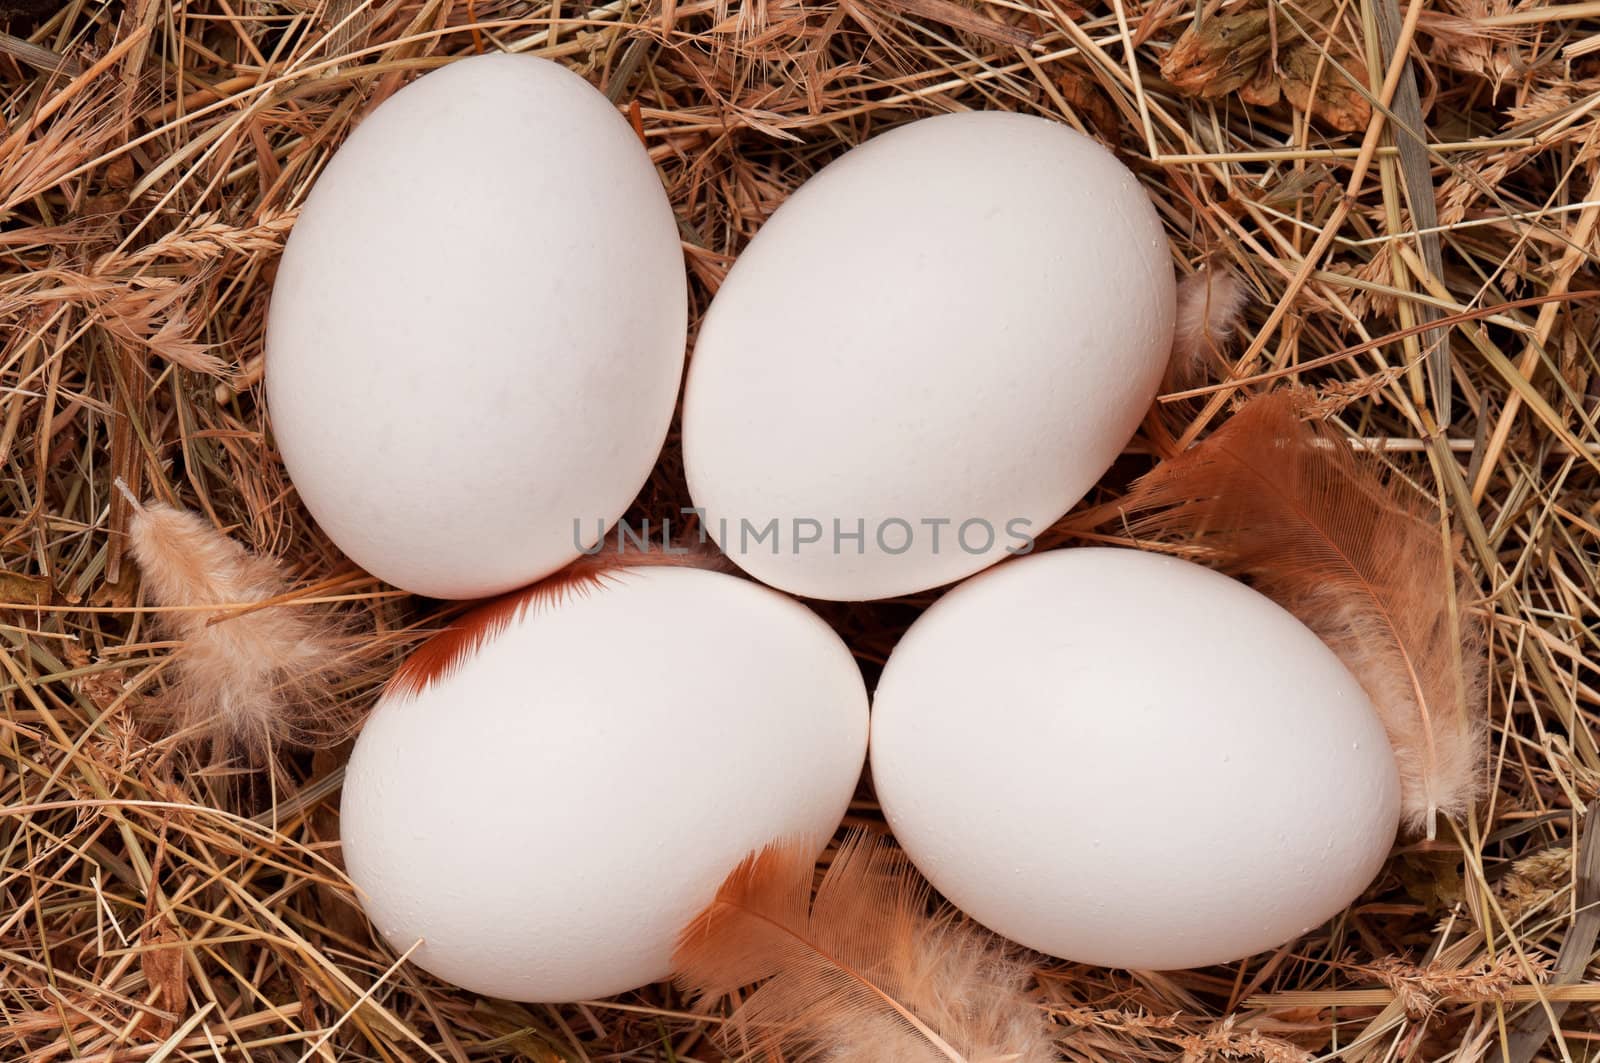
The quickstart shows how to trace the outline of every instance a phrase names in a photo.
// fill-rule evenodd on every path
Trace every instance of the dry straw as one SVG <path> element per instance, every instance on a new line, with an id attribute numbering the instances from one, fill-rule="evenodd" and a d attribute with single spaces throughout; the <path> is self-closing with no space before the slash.
<path id="1" fill-rule="evenodd" d="M 286 754 L 277 774 L 189 753 L 153 724 L 183 676 L 161 612 L 128 556 L 132 506 L 111 487 L 180 505 L 278 567 L 287 589 L 272 608 L 342 610 L 368 634 L 328 696 L 359 711 L 418 634 L 449 619 L 359 574 L 317 533 L 282 476 L 260 402 L 262 324 L 276 257 L 307 189 L 352 125 L 411 78 L 463 54 L 499 48 L 560 59 L 635 113 L 678 213 L 697 313 L 764 217 L 832 156 L 897 122 L 957 109 L 1011 109 L 1053 116 L 1113 144 L 1158 202 L 1182 270 L 1224 270 L 1251 293 L 1237 336 L 1207 348 L 1206 377 L 1163 403 L 1101 487 L 1050 540 L 1126 542 L 1117 503 L 1129 479 L 1216 426 L 1241 395 L 1283 380 L 1315 388 L 1320 409 L 1441 510 L 1471 569 L 1469 609 L 1486 620 L 1490 658 L 1486 794 L 1432 842 L 1407 843 L 1351 909 L 1281 950 L 1227 967 L 1157 975 L 1040 962 L 1035 993 L 1068 1060 L 1573 1059 L 1593 1056 L 1600 986 L 1587 976 L 1600 920 L 1600 851 L 1590 813 L 1600 787 L 1597 558 L 1600 554 L 1596 224 L 1600 219 L 1600 4 L 1497 0 L 1089 0 L 620 0 L 591 6 L 566 0 L 130 0 L 125 4 L 0 0 L 0 782 L 0 1060 L 717 1060 L 711 1023 L 667 985 L 611 1001 L 551 1008 L 482 1000 L 438 983 L 373 941 L 337 865 L 339 749 Z M 873 672 L 919 602 L 826 607 Z M 634 515 L 672 515 L 685 498 L 674 439 Z M 865 788 L 850 823 L 882 824 Z M 469 219 L 477 207 L 466 190 L 438 208 Z M 1224 823 L 1193 824 L 1237 845 Z"/>

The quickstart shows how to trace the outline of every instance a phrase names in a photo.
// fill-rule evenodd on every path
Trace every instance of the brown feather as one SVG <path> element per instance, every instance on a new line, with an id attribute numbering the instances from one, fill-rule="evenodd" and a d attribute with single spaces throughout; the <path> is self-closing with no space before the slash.
<path id="1" fill-rule="evenodd" d="M 703 548 L 675 547 L 671 552 L 657 548 L 621 551 L 606 551 L 580 557 L 566 567 L 530 586 L 481 602 L 422 644 L 404 661 L 385 687 L 384 698 L 416 696 L 432 683 L 452 673 L 460 664 L 529 610 L 557 605 L 573 596 L 584 596 L 614 579 L 621 568 L 655 566 L 678 566 L 727 570 L 727 561 Z"/>
<path id="2" fill-rule="evenodd" d="M 812 899 L 816 844 L 798 839 L 776 843 L 748 857 L 726 880 L 713 901 L 682 933 L 674 958 L 677 982 L 708 1008 L 754 983 L 761 983 L 732 1013 L 722 1034 L 732 1050 L 758 1051 L 787 1060 L 826 1059 L 833 1063 L 999 1063 L 1045 1063 L 1056 1059 L 1050 1021 L 1029 996 L 1031 972 L 1013 946 L 945 906 L 930 915 L 930 891 L 903 855 L 882 839 L 857 831 L 844 841 Z"/>
<path id="3" fill-rule="evenodd" d="M 1433 507 L 1384 479 L 1379 465 L 1326 425 L 1304 423 L 1297 414 L 1303 402 L 1296 392 L 1284 389 L 1256 396 L 1202 443 L 1158 467 L 1137 483 L 1125 503 L 1127 511 L 1144 513 L 1131 526 L 1136 536 L 1181 538 L 1210 551 L 1220 569 L 1248 580 L 1315 630 L 1361 681 L 1383 720 L 1400 768 L 1404 819 L 1408 827 L 1435 836 L 1437 815 L 1462 816 L 1480 788 L 1485 663 L 1481 627 L 1464 612 L 1471 591 L 1455 547 L 1448 545 Z"/>
<path id="4" fill-rule="evenodd" d="M 353 712 L 333 698 L 330 685 L 343 669 L 343 625 L 335 615 L 321 608 L 288 603 L 237 610 L 286 595 L 290 588 L 273 562 L 249 552 L 197 514 L 159 503 L 139 503 L 120 480 L 116 482 L 134 508 L 128 531 L 130 548 L 142 574 L 141 586 L 152 602 L 175 609 L 158 614 L 158 626 L 179 643 L 173 661 L 175 679 L 158 707 L 174 730 L 186 740 L 210 744 L 216 757 L 242 751 L 259 760 L 279 745 L 307 746 L 337 742 L 347 735 Z"/>

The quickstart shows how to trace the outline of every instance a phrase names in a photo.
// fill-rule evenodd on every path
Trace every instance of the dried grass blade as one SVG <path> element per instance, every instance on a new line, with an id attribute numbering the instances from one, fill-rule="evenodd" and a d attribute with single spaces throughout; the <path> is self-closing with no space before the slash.
<path id="1" fill-rule="evenodd" d="M 1443 279 L 1444 275 L 1436 197 L 1428 154 L 1422 134 L 1424 125 L 1415 71 L 1408 59 L 1403 69 L 1391 103 L 1392 120 L 1387 123 L 1388 135 L 1398 151 L 1402 180 L 1423 261 L 1434 278 Z M 1451 423 L 1451 359 L 1449 331 L 1441 328 L 1425 333 L 1426 368 L 1435 420 L 1442 429 Z M 1374 0 L 1374 12 L 1382 58 L 1385 64 L 1394 60 L 1399 43 L 1402 21 L 1398 0 Z M 1435 322 L 1443 312 L 1428 303 L 1418 302 L 1415 307 L 1423 322 Z"/>
<path id="2" fill-rule="evenodd" d="M 1600 936 L 1600 799 L 1590 802 L 1583 817 L 1583 834 L 1579 849 L 1575 903 L 1576 914 L 1568 927 L 1548 983 L 1550 987 L 1575 984 L 1582 981 L 1594 954 L 1596 941 Z M 1552 1000 L 1549 1013 L 1539 1008 L 1532 1009 L 1515 1024 L 1500 1054 L 1503 1063 L 1530 1063 L 1540 1052 L 1553 1033 L 1552 1021 L 1559 1022 L 1572 1002 Z"/>

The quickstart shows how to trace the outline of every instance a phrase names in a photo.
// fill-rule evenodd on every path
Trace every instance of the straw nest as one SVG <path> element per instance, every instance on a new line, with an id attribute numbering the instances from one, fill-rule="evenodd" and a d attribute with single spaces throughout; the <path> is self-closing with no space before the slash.
<path id="1" fill-rule="evenodd" d="M 1114 505 L 1130 476 L 1217 423 L 1239 397 L 1283 377 L 1315 388 L 1323 410 L 1446 510 L 1475 576 L 1492 639 L 1488 793 L 1468 821 L 1400 849 L 1349 911 L 1278 951 L 1227 967 L 1156 975 L 1040 962 L 1039 994 L 1069 1060 L 1586 1058 L 1600 1039 L 1600 987 L 1585 981 L 1600 918 L 1592 807 L 1599 785 L 1596 569 L 1600 517 L 1595 228 L 1600 211 L 1600 5 L 1498 0 L 1207 0 L 749 0 L 614 0 L 187 0 L 181 3 L 0 0 L 0 408 L 0 1059 L 718 1060 L 710 1028 L 665 986 L 607 1001 L 547 1008 L 480 999 L 433 980 L 374 941 L 338 868 L 337 794 L 344 749 L 277 753 L 275 771 L 201 756 L 157 725 L 173 644 L 161 640 L 125 543 L 130 510 L 112 482 L 189 507 L 287 569 L 297 606 L 334 602 L 357 632 L 337 702 L 359 712 L 402 654 L 446 615 L 354 571 L 307 520 L 276 458 L 260 394 L 263 320 L 276 259 L 308 186 L 351 127 L 408 80 L 457 56 L 498 48 L 559 58 L 635 114 L 676 208 L 698 313 L 744 244 L 789 192 L 839 152 L 899 122 L 957 109 L 1012 109 L 1056 117 L 1113 145 L 1158 202 L 1182 272 L 1236 277 L 1250 294 L 1240 336 L 1202 364 L 1053 540 L 1123 541 Z M 826 608 L 871 673 L 923 600 Z M 672 514 L 685 498 L 673 440 L 635 515 Z M 865 786 L 850 821 L 882 822 Z M 1406 77 L 1387 76 L 1395 40 L 1411 59 Z M 473 216 L 468 192 L 439 208 Z"/>

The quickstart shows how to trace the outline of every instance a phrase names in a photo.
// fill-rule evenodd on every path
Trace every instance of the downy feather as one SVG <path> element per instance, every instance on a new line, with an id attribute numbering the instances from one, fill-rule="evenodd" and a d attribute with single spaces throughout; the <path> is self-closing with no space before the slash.
<path id="1" fill-rule="evenodd" d="M 901 853 L 882 839 L 857 831 L 845 840 L 812 898 L 816 844 L 803 841 L 778 842 L 750 856 L 726 879 L 712 903 L 682 932 L 674 958 L 677 983 L 697 996 L 704 1010 L 759 982 L 732 1013 L 722 1033 L 730 1051 L 763 1052 L 773 1059 L 840 1063 L 1047 1063 L 1056 1059 L 1051 1022 L 1030 996 L 1031 971 L 1014 947 L 945 905 L 930 915 L 930 890 Z"/>
<path id="2" fill-rule="evenodd" d="M 1434 838 L 1439 814 L 1461 817 L 1481 787 L 1485 655 L 1481 626 L 1466 612 L 1473 593 L 1455 548 L 1447 544 L 1435 511 L 1401 485 L 1387 483 L 1376 460 L 1355 452 L 1344 437 L 1325 425 L 1305 423 L 1297 414 L 1303 400 L 1293 390 L 1281 389 L 1254 397 L 1206 440 L 1156 468 L 1135 485 L 1126 502 L 1135 536 L 1181 539 L 1208 550 L 1220 569 L 1243 578 L 1298 617 L 1327 643 L 1359 679 L 1381 717 L 1399 764 L 1404 824 Z"/>
<path id="3" fill-rule="evenodd" d="M 307 746 L 337 741 L 346 735 L 348 720 L 328 689 L 341 665 L 341 625 L 329 612 L 288 603 L 255 609 L 237 609 L 287 594 L 288 585 L 272 561 L 254 555 L 198 515 L 160 503 L 139 503 L 118 479 L 117 484 L 133 507 L 128 539 L 147 599 L 172 610 L 156 614 L 159 628 L 178 643 L 173 659 L 174 678 L 158 708 L 183 739 L 210 743 L 214 757 L 241 751 L 258 760 L 280 744 Z"/>
<path id="4" fill-rule="evenodd" d="M 1186 388 L 1206 379 L 1208 368 L 1222 367 L 1221 353 L 1240 326 L 1250 295 L 1248 287 L 1236 273 L 1225 267 L 1206 266 L 1180 280 L 1177 290 L 1177 308 L 1168 384 L 1174 388 Z"/>

